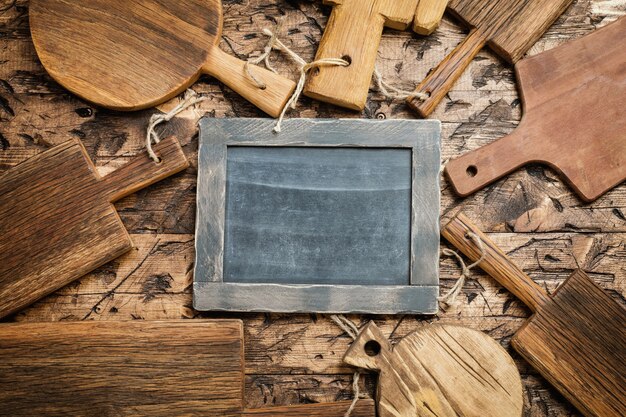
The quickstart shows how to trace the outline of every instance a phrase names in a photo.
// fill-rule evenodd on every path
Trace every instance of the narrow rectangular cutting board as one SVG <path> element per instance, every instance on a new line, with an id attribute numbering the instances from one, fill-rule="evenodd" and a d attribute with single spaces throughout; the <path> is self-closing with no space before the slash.
<path id="1" fill-rule="evenodd" d="M 592 201 L 626 179 L 626 118 L 623 113 L 626 106 L 626 17 L 620 19 L 586 36 L 530 58 L 520 61 L 516 66 L 520 94 L 523 101 L 524 115 L 517 129 L 507 136 L 449 162 L 445 171 L 456 192 L 463 196 L 469 195 L 510 172 L 530 162 L 546 163 L 562 175 L 584 201 Z"/>
<path id="2" fill-rule="evenodd" d="M 177 140 L 170 137 L 156 145 L 155 150 L 162 160 L 158 165 L 145 154 L 134 158 L 124 166 L 101 179 L 80 141 L 70 140 L 30 159 L 0 176 L 0 317 L 13 313 L 122 254 L 133 246 L 112 202 L 186 168 L 188 163 Z"/>
<path id="3" fill-rule="evenodd" d="M 456 47 L 417 87 L 416 92 L 428 94 L 428 99 L 409 98 L 409 105 L 423 117 L 428 116 L 445 96 L 481 49 L 486 45 L 507 61 L 513 63 L 517 62 L 563 12 L 573 0 L 450 0 L 448 10 L 464 24 L 470 28 L 470 32 L 463 42 Z"/>
<path id="4" fill-rule="evenodd" d="M 252 416 L 294 417 L 299 416 L 342 417 L 351 404 L 350 400 L 321 404 L 307 404 L 259 409 L 243 410 L 244 388 L 244 357 L 243 328 L 241 320 L 174 320 L 170 321 L 74 322 L 0 324 L 0 414 L 13 417 L 26 416 L 167 416 L 192 415 L 229 417 Z M 372 400 L 359 400 L 352 417 L 375 417 L 374 404 Z"/>
<path id="5" fill-rule="evenodd" d="M 442 235 L 475 263 L 481 256 L 481 248 L 470 238 L 472 234 L 482 241 L 482 250 L 484 254 L 479 266 L 527 305 L 534 314 L 513 337 L 512 345 L 520 354 L 585 415 L 591 417 L 624 417 L 626 413 L 626 309 L 621 306 L 588 277 L 583 271 L 577 270 L 550 296 L 515 264 L 485 235 L 465 215 L 459 214 L 443 228 Z"/>

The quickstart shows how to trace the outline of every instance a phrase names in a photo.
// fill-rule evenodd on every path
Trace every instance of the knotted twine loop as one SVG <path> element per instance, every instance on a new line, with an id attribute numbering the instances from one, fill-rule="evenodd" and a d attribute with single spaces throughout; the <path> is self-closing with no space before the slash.
<path id="1" fill-rule="evenodd" d="M 335 323 L 339 327 L 354 340 L 358 337 L 359 331 L 357 327 L 353 322 L 343 315 L 331 315 L 330 317 Z M 359 399 L 359 398 L 363 398 L 360 393 L 359 383 L 360 375 L 360 371 L 356 370 L 353 375 L 352 386 L 353 392 L 354 394 L 353 399 L 348 410 L 344 413 L 344 417 L 349 417 L 353 411 Z"/>
<path id="2" fill-rule="evenodd" d="M 414 99 L 425 100 L 429 98 L 430 94 L 426 93 L 422 93 L 415 91 L 410 91 L 397 88 L 387 83 L 383 78 L 380 72 L 376 66 L 373 73 L 373 78 L 377 88 L 379 92 L 383 94 L 384 96 L 393 100 L 401 100 Z"/>
<path id="3" fill-rule="evenodd" d="M 160 139 L 155 130 L 156 126 L 164 122 L 170 121 L 175 116 L 190 107 L 202 101 L 208 100 L 208 97 L 200 96 L 192 89 L 187 89 L 181 102 L 167 113 L 157 113 L 152 115 L 149 120 L 146 136 L 146 146 L 149 156 L 154 162 L 159 163 L 160 159 L 153 150 L 152 143 L 159 143 Z"/>
<path id="4" fill-rule="evenodd" d="M 260 56 L 247 61 L 244 67 L 245 72 L 251 80 L 258 88 L 265 89 L 267 85 L 261 80 L 255 76 L 249 64 L 259 64 L 263 62 L 266 68 L 277 74 L 277 72 L 271 65 L 269 61 L 270 52 L 274 49 L 284 52 L 295 62 L 299 65 L 300 76 L 296 88 L 294 92 L 283 108 L 273 131 L 277 133 L 281 132 L 281 128 L 282 122 L 286 113 L 289 108 L 295 109 L 298 100 L 303 90 L 308 73 L 313 69 L 323 66 L 349 66 L 350 62 L 340 58 L 324 58 L 308 63 L 292 50 L 288 47 L 270 30 L 266 28 L 262 32 L 270 38 L 268 42 Z M 374 69 L 373 78 L 378 90 L 386 97 L 393 100 L 405 100 L 411 98 L 415 98 L 423 100 L 428 98 L 430 94 L 404 90 L 392 86 L 384 81 L 381 74 L 377 68 Z"/>
<path id="5" fill-rule="evenodd" d="M 470 279 L 471 270 L 482 262 L 486 255 L 482 239 L 477 235 L 471 232 L 467 232 L 466 237 L 470 238 L 478 247 L 480 254 L 479 260 L 467 266 L 461 256 L 456 252 L 446 248 L 442 251 L 444 255 L 448 256 L 455 257 L 460 266 L 461 266 L 462 272 L 460 276 L 454 285 L 448 293 L 442 296 L 438 297 L 438 301 L 442 304 L 442 308 L 445 312 L 451 307 L 456 307 L 461 303 L 456 299 L 464 284 L 466 279 Z"/>

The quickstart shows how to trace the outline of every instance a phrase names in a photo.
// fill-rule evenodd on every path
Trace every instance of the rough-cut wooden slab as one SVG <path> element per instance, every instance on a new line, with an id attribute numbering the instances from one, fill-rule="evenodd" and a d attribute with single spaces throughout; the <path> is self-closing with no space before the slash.
<path id="1" fill-rule="evenodd" d="M 304 94 L 313 98 L 355 110 L 363 110 L 375 65 L 379 45 L 384 27 L 399 29 L 405 29 L 413 19 L 414 13 L 418 0 L 324 0 L 325 4 L 334 6 L 318 48 L 315 59 L 341 58 L 349 62 L 349 66 L 321 66 L 313 71 L 304 89 Z"/>
<path id="2" fill-rule="evenodd" d="M 512 343 L 516 350 L 586 416 L 601 417 L 620 417 L 626 415 L 626 336 L 624 328 L 626 321 L 626 310 L 619 305 L 600 288 L 581 270 L 576 270 L 551 297 L 518 267 L 485 235 L 463 215 L 459 214 L 442 230 L 442 235 L 474 262 L 480 257 L 481 250 L 469 234 L 473 233 L 482 240 L 485 255 L 479 266 L 518 297 L 535 313 L 513 338 Z"/>
<path id="3" fill-rule="evenodd" d="M 439 25 L 447 6 L 448 0 L 419 0 L 415 14 L 412 27 L 415 32 L 421 35 L 429 35 L 436 30 Z"/>
<path id="4" fill-rule="evenodd" d="M 146 416 L 203 415 L 238 417 L 241 413 L 243 393 L 243 328 L 240 320 L 185 320 L 152 322 L 139 321 L 121 322 L 71 322 L 0 325 L 0 392 L 1 414 L 16 416 L 51 415 L 99 415 L 103 416 L 138 415 Z"/>
<path id="5" fill-rule="evenodd" d="M 460 21 L 471 29 L 469 35 L 416 87 L 416 92 L 429 94 L 428 99 L 408 98 L 409 105 L 423 117 L 427 117 L 447 94 L 472 60 L 485 45 L 489 45 L 495 52 L 508 61 L 516 63 L 568 6 L 572 0 L 450 0 L 448 8 Z"/>
<path id="6" fill-rule="evenodd" d="M 435 325 L 424 327 L 406 336 L 393 347 L 374 323 L 370 322 L 361 332 L 344 356 L 344 361 L 351 365 L 380 372 L 377 396 L 379 417 L 394 417 L 398 416 L 479 417 L 521 416 L 523 407 L 522 386 L 519 373 L 512 359 L 498 343 L 482 332 L 457 326 Z"/>
<path id="7" fill-rule="evenodd" d="M 265 112 L 277 118 L 295 87 L 294 82 L 260 67 L 251 67 L 252 74 L 265 86 L 261 89 L 244 70 L 244 62 L 221 51 L 218 47 L 222 29 L 222 8 L 220 0 L 191 0 L 176 2 L 161 0 L 138 0 L 130 3 L 124 0 L 89 0 L 78 2 L 59 0 L 32 0 L 30 4 L 30 25 L 33 41 L 42 64 L 55 80 L 79 96 L 96 104 L 118 110 L 135 110 L 150 107 L 163 102 L 183 91 L 192 84 L 204 73 L 214 76 Z"/>
<path id="8" fill-rule="evenodd" d="M 446 166 L 446 174 L 459 194 L 466 196 L 525 164 L 532 162 L 544 162 L 560 172 L 584 201 L 592 201 L 626 179 L 626 118 L 623 113 L 626 103 L 626 17 L 621 19 L 587 36 L 519 62 L 516 66 L 520 93 L 524 102 L 524 116 L 518 128 L 511 134 L 490 144 L 451 161 Z"/>
<path id="9" fill-rule="evenodd" d="M 278 417 L 313 416 L 342 417 L 352 401 L 243 410 L 244 364 L 243 326 L 241 320 L 171 320 L 173 321 L 67 322 L 0 325 L 0 392 L 1 414 L 15 416 L 49 415 L 158 416 L 185 415 L 202 415 L 228 417 L 251 416 L 273 416 Z M 375 406 L 373 400 L 361 400 L 351 415 L 357 417 L 375 417 Z"/>
<path id="10" fill-rule="evenodd" d="M 0 288 L 0 318 L 14 312 L 115 258 L 131 248 L 132 243 L 115 209 L 111 203 L 142 188 L 184 169 L 189 165 L 177 140 L 171 137 L 156 144 L 155 151 L 162 160 L 157 165 L 146 154 L 132 159 L 130 163 L 102 178 L 98 175 L 81 142 L 75 139 L 55 147 L 17 166 L 0 177 Z"/>

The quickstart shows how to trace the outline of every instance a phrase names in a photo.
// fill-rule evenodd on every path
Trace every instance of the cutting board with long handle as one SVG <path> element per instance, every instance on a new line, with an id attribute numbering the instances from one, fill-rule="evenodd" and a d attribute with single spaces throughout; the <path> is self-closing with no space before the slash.
<path id="1" fill-rule="evenodd" d="M 132 159 L 128 164 L 101 178 L 81 142 L 76 139 L 65 142 L 26 161 L 0 176 L 0 279 L 0 318 L 13 313 L 124 253 L 132 248 L 132 242 L 112 203 L 121 198 L 188 167 L 188 162 L 177 140 L 172 137 L 162 141 L 155 146 L 155 151 L 162 161 L 157 164 L 145 153 Z"/>
<path id="2" fill-rule="evenodd" d="M 445 172 L 457 193 L 465 197 L 529 162 L 545 162 L 562 175 L 584 201 L 592 201 L 626 179 L 626 118 L 624 114 L 626 103 L 626 17 L 620 19 L 586 36 L 519 62 L 516 67 L 520 95 L 523 101 L 524 115 L 518 127 L 513 133 L 490 144 L 452 160 L 446 166 Z"/>
<path id="3" fill-rule="evenodd" d="M 457 326 L 441 325 L 429 325 L 415 331 L 406 336 L 393 347 L 375 324 L 371 321 L 360 333 L 345 355 L 343 360 L 348 364 L 378 372 L 377 399 L 378 417 L 420 416 L 433 417 L 520 417 L 523 410 L 523 393 L 520 375 L 511 357 L 497 342 L 482 332 Z"/>
<path id="4" fill-rule="evenodd" d="M 136 110 L 153 106 L 168 100 L 188 88 L 203 74 L 214 76 L 256 106 L 273 117 L 278 116 L 295 88 L 294 82 L 266 69 L 252 65 L 248 67 L 253 77 L 246 70 L 246 62 L 226 53 L 219 48 L 223 24 L 221 0 L 190 0 L 178 1 L 156 0 L 85 0 L 77 1 L 55 0 L 31 0 L 29 7 L 30 30 L 36 51 L 44 67 L 53 78 L 70 91 L 95 104 L 118 110 Z"/>
<path id="5" fill-rule="evenodd" d="M 313 70 L 304 88 L 304 94 L 312 98 L 356 110 L 363 110 L 374 70 L 379 45 L 384 27 L 396 29 L 405 29 L 412 22 L 418 0 L 324 0 L 324 4 L 332 5 L 333 9 L 319 44 L 315 59 L 341 58 L 349 62 L 349 66 L 321 66 Z"/>
<path id="6" fill-rule="evenodd" d="M 448 10 L 470 29 L 468 36 L 417 86 L 416 92 L 429 95 L 427 99 L 409 98 L 407 103 L 424 118 L 430 115 L 483 47 L 487 45 L 500 56 L 511 63 L 517 62 L 563 12 L 572 0 L 450 0 Z"/>
<path id="7" fill-rule="evenodd" d="M 520 354 L 585 415 L 591 417 L 624 417 L 626 413 L 626 310 L 601 289 L 581 270 L 576 271 L 550 296 L 517 266 L 484 234 L 463 214 L 458 214 L 442 231 L 443 236 L 473 261 L 479 258 L 481 252 L 474 239 L 470 238 L 470 233 L 477 235 L 483 242 L 484 257 L 479 266 L 526 304 L 534 314 L 514 336 L 511 343 Z"/>
<path id="8" fill-rule="evenodd" d="M 15 416 L 57 415 L 142 416 L 161 416 L 196 415 L 230 417 L 251 416 L 268 416 L 285 417 L 308 416 L 343 417 L 351 402 L 347 401 L 323 404 L 310 404 L 249 410 L 243 410 L 244 386 L 244 361 L 243 326 L 240 320 L 194 320 L 157 321 L 14 323 L 0 325 L 0 415 Z M 352 415 L 356 417 L 375 417 L 373 400 L 360 400 Z"/>

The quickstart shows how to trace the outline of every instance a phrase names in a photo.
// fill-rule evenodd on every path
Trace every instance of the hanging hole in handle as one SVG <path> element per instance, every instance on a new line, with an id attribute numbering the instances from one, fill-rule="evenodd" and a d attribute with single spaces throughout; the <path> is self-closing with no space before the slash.
<path id="1" fill-rule="evenodd" d="M 348 55 L 344 55 L 340 58 L 343 60 L 347 62 L 348 62 L 348 66 L 350 66 L 352 62 L 352 60 L 350 56 Z"/>
<path id="2" fill-rule="evenodd" d="M 380 352 L 381 350 L 381 346 L 378 341 L 373 340 L 369 340 L 371 341 L 366 342 L 364 346 L 364 350 L 367 355 L 371 357 L 377 356 Z"/>
<path id="3" fill-rule="evenodd" d="M 477 175 L 478 171 L 477 167 L 474 165 L 469 165 L 466 170 L 466 174 L 470 177 L 474 177 Z"/>
<path id="4" fill-rule="evenodd" d="M 157 156 L 157 160 L 153 162 L 157 165 L 160 165 L 163 161 L 163 159 L 159 156 Z"/>
<path id="5" fill-rule="evenodd" d="M 312 75 L 315 76 L 319 75 L 320 71 L 319 67 L 316 67 L 312 69 Z"/>

